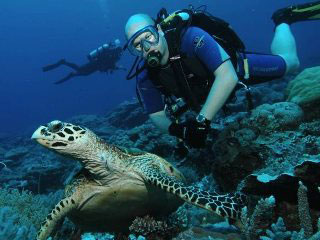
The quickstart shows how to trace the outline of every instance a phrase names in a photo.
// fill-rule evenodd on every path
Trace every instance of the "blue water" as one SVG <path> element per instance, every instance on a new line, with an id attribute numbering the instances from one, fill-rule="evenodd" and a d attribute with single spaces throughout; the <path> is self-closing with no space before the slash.
<path id="1" fill-rule="evenodd" d="M 130 14 L 144 12 L 155 16 L 158 10 L 164 6 L 170 11 L 185 7 L 190 3 L 196 6 L 206 4 L 211 13 L 230 22 L 247 45 L 248 50 L 269 53 L 269 47 L 273 34 L 273 22 L 269 19 L 275 9 L 295 3 L 302 3 L 308 1 L 248 0 L 236 1 L 232 0 L 216 1 L 210 0 L 204 1 L 159 0 L 155 1 L 139 0 L 32 0 L 25 1 L 18 0 L 0 0 L 0 134 L 22 134 L 31 132 L 40 124 L 55 119 L 61 119 L 80 114 L 103 114 L 125 100 L 132 99 L 135 95 L 134 81 L 125 81 L 125 72 L 119 71 L 111 75 L 96 73 L 87 77 L 81 77 L 75 78 L 61 85 L 54 85 L 53 82 L 65 76 L 70 70 L 64 67 L 44 73 L 40 70 L 43 65 L 53 63 L 62 58 L 81 64 L 86 61 L 86 56 L 91 50 L 104 43 L 118 38 L 124 43 L 123 27 Z M 301 59 L 302 67 L 311 66 L 315 64 L 320 65 L 319 37 L 320 21 L 294 24 L 292 28 L 297 40 L 299 54 Z M 133 58 L 126 52 L 119 62 L 129 68 Z"/>

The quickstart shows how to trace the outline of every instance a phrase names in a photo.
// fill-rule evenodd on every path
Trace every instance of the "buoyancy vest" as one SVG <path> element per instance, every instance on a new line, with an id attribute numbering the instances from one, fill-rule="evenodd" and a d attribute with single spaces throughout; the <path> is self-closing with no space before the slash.
<path id="1" fill-rule="evenodd" d="M 214 80 L 213 73 L 196 57 L 186 57 L 181 51 L 180 46 L 183 35 L 187 28 L 191 26 L 195 26 L 200 28 L 207 32 L 222 46 L 231 58 L 232 62 L 235 68 L 237 64 L 237 52 L 244 52 L 244 44 L 237 35 L 230 27 L 228 23 L 221 19 L 214 17 L 203 11 L 179 10 L 168 16 L 165 9 L 161 9 L 158 15 L 158 21 L 165 33 L 165 37 L 168 44 L 170 56 L 168 65 L 155 68 L 147 67 L 150 80 L 166 97 L 173 95 L 178 98 L 184 98 L 189 107 L 195 111 L 199 111 L 201 105 L 207 97 Z M 186 18 L 181 16 L 189 16 Z M 160 17 L 162 13 L 164 16 Z"/>

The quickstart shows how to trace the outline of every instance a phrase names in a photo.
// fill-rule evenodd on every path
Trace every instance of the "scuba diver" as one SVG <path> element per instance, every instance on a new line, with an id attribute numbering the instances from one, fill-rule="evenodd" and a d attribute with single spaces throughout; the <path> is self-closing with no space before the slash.
<path id="1" fill-rule="evenodd" d="M 314 2 L 291 6 L 278 10 L 271 16 L 275 24 L 274 35 L 271 45 L 271 54 L 250 53 L 245 50 L 244 44 L 224 20 L 212 16 L 202 8 L 181 10 L 168 15 L 165 9 L 161 9 L 157 16 L 156 20 L 145 14 L 136 14 L 130 17 L 125 26 L 125 33 L 127 42 L 124 48 L 137 58 L 128 74 L 127 79 L 136 78 L 136 85 L 137 95 L 145 111 L 153 122 L 160 130 L 178 138 L 188 147 L 203 148 L 205 145 L 211 122 L 218 112 L 225 104 L 234 91 L 239 86 L 244 86 L 247 93 L 248 103 L 250 103 L 250 92 L 247 86 L 281 78 L 287 74 L 296 72 L 300 64 L 297 54 L 295 39 L 290 29 L 290 25 L 297 22 L 320 19 L 320 1 Z M 185 121 L 179 121 L 179 114 L 188 110 L 193 110 L 197 116 Z"/>
<path id="2" fill-rule="evenodd" d="M 76 71 L 70 72 L 67 76 L 55 82 L 55 84 L 60 84 L 65 82 L 76 76 L 86 76 L 98 71 L 102 72 L 111 73 L 115 70 L 121 69 L 122 70 L 126 70 L 124 67 L 116 65 L 116 62 L 119 61 L 123 51 L 120 45 L 120 40 L 116 39 L 115 41 L 108 44 L 104 44 L 96 49 L 90 52 L 87 57 L 89 62 L 79 66 L 77 64 L 69 62 L 64 59 L 60 60 L 56 63 L 45 66 L 42 68 L 43 72 L 46 72 L 57 68 L 62 65 L 68 66 Z"/>

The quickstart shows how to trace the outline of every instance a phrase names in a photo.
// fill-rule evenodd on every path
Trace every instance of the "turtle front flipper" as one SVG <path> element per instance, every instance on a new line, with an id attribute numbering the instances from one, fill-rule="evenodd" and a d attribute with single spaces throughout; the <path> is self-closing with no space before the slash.
<path id="1" fill-rule="evenodd" d="M 47 240 L 47 239 L 52 233 L 55 229 L 56 225 L 61 221 L 63 221 L 63 220 L 68 213 L 77 207 L 76 201 L 71 197 L 67 197 L 67 198 L 62 199 L 48 215 L 45 221 L 42 223 L 41 228 L 38 233 L 37 236 L 36 240 Z"/>
<path id="2" fill-rule="evenodd" d="M 240 219 L 241 212 L 241 208 L 245 206 L 246 202 L 246 196 L 242 194 L 238 193 L 220 194 L 216 192 L 203 191 L 197 187 L 187 186 L 183 183 L 177 180 L 173 177 L 160 173 L 156 170 L 144 168 L 144 176 L 147 182 L 160 188 L 181 198 L 181 199 L 194 205 L 208 210 L 213 212 L 223 217 L 227 217 L 233 219 Z"/>

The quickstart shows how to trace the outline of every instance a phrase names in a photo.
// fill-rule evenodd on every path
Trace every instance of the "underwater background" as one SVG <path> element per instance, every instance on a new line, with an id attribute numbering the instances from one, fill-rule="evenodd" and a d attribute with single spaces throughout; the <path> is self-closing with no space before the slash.
<path id="1" fill-rule="evenodd" d="M 248 50 L 253 51 L 270 53 L 269 47 L 273 34 L 273 23 L 270 17 L 275 9 L 295 3 L 302 3 L 307 1 L 278 1 L 274 0 L 266 1 L 252 0 L 234 1 L 230 0 L 220 1 L 183 1 L 175 0 L 171 1 L 121 0 L 116 1 L 108 0 L 50 0 L 46 1 L 38 0 L 21 1 L 17 0 L 0 0 L 0 108 L 1 112 L 0 129 L 1 134 L 19 135 L 25 133 L 30 134 L 32 130 L 39 125 L 53 119 L 61 119 L 80 114 L 103 114 L 125 100 L 135 97 L 134 81 L 125 81 L 125 71 L 116 71 L 110 76 L 99 72 L 86 77 L 77 77 L 62 85 L 54 85 L 53 82 L 65 76 L 70 70 L 64 67 L 44 73 L 40 70 L 42 66 L 53 63 L 62 58 L 81 64 L 87 61 L 86 57 L 89 52 L 104 43 L 119 38 L 124 45 L 124 24 L 130 15 L 139 12 L 145 12 L 155 17 L 160 7 L 166 7 L 170 11 L 187 7 L 192 3 L 195 7 L 205 4 L 211 13 L 228 21 L 246 44 Z M 309 66 L 320 62 L 319 54 L 313 54 L 319 50 L 316 42 L 319 37 L 319 25 L 316 21 L 305 24 L 294 24 L 292 28 L 296 38 L 302 67 Z M 129 69 L 133 59 L 126 51 L 119 62 Z"/>
<path id="2" fill-rule="evenodd" d="M 119 39 L 122 47 L 125 43 L 124 26 L 130 15 L 137 13 L 145 13 L 155 16 L 161 7 L 166 7 L 169 12 L 187 7 L 191 3 L 195 8 L 205 4 L 210 13 L 229 22 L 244 42 L 248 51 L 270 53 L 270 44 L 273 36 L 274 24 L 270 17 L 275 10 L 289 5 L 310 2 L 300 0 L 290 1 L 230 0 L 218 1 L 206 0 L 188 1 L 174 0 L 170 1 L 124 0 L 0 0 L 0 240 L 33 240 L 46 216 L 62 198 L 64 189 L 81 170 L 81 163 L 49 151 L 30 139 L 33 132 L 41 125 L 56 119 L 86 127 L 108 142 L 130 150 L 141 150 L 159 155 L 179 169 L 187 179 L 187 184 L 205 191 L 219 191 L 227 193 L 240 190 L 249 196 L 250 202 L 242 211 L 242 228 L 237 228 L 215 214 L 185 203 L 173 214 L 160 220 L 149 216 L 136 218 L 130 228 L 130 233 L 83 233 L 68 219 L 58 228 L 54 239 L 93 240 L 170 240 L 222 240 L 320 240 L 320 50 L 319 46 L 320 32 L 320 20 L 294 24 L 290 27 L 296 39 L 301 68 L 297 74 L 252 87 L 254 110 L 248 111 L 243 91 L 239 90 L 235 101 L 228 104 L 231 114 L 221 113 L 213 120 L 206 148 L 199 150 L 191 149 L 185 157 L 177 154 L 176 139 L 157 130 L 144 113 L 136 98 L 135 80 L 126 81 L 126 72 L 121 70 L 108 74 L 98 72 L 86 77 L 76 77 L 60 85 L 53 83 L 69 73 L 70 69 L 62 66 L 50 72 L 42 72 L 42 66 L 54 63 L 62 58 L 80 64 L 87 62 L 87 54 L 103 44 Z M 128 52 L 124 52 L 118 64 L 130 69 L 134 59 Z"/>

